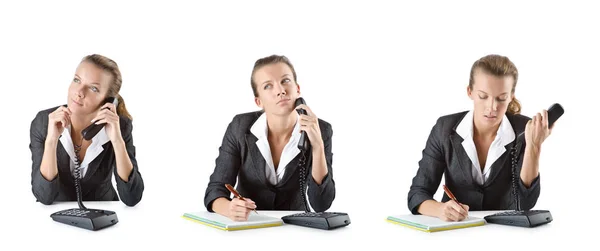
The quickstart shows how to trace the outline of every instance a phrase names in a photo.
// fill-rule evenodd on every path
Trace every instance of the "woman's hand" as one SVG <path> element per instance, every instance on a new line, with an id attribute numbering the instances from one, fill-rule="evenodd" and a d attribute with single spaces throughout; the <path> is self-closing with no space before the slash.
<path id="1" fill-rule="evenodd" d="M 94 124 L 99 124 L 106 123 L 105 127 L 108 136 L 110 140 L 113 144 L 123 141 L 120 128 L 120 120 L 118 114 L 117 116 L 116 107 L 111 103 L 107 103 L 102 106 L 100 110 L 92 121 L 98 121 Z"/>
<path id="2" fill-rule="evenodd" d="M 439 218 L 445 221 L 461 221 L 467 218 L 468 214 L 469 206 L 455 202 L 454 200 L 449 200 L 448 202 L 442 203 L 439 209 L 438 218 Z"/>
<path id="3" fill-rule="evenodd" d="M 53 112 L 48 115 L 48 123 L 47 140 L 57 141 L 60 136 L 63 132 L 65 128 L 71 124 L 71 120 L 70 117 L 72 113 L 67 107 L 61 106 Z"/>
<path id="4" fill-rule="evenodd" d="M 237 198 L 235 198 L 229 202 L 228 207 L 228 211 L 226 215 L 231 219 L 235 221 L 247 221 L 250 212 L 256 208 L 255 202 L 245 197 L 243 201 Z"/>
<path id="5" fill-rule="evenodd" d="M 525 133 L 526 145 L 529 146 L 534 147 L 538 152 L 542 144 L 545 140 L 551 133 L 551 128 L 548 128 L 548 114 L 547 110 L 543 110 L 542 113 L 538 113 L 526 124 Z"/>
<path id="6" fill-rule="evenodd" d="M 525 136 L 526 144 L 522 167 L 520 174 L 520 177 L 525 187 L 528 188 L 532 185 L 535 178 L 539 176 L 539 163 L 541 152 L 541 148 L 542 144 L 551 133 L 552 129 L 548 127 L 548 114 L 547 110 L 543 110 L 542 113 L 537 113 L 527 124 L 525 130 Z"/>
<path id="7" fill-rule="evenodd" d="M 323 151 L 324 145 L 321 135 L 321 131 L 318 123 L 318 119 L 316 115 L 312 111 L 309 107 L 304 104 L 301 104 L 294 109 L 303 109 L 308 113 L 305 115 L 301 114 L 299 118 L 300 130 L 306 132 L 312 147 L 313 151 Z"/>

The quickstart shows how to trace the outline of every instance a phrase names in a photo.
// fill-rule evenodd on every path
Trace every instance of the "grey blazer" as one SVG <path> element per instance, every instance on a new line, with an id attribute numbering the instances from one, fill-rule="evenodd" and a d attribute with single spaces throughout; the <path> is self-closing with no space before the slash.
<path id="1" fill-rule="evenodd" d="M 135 148 L 132 135 L 132 122 L 128 118 L 120 117 L 120 124 L 122 136 L 125 142 L 128 155 L 133 165 L 133 169 L 127 182 L 123 181 L 117 173 L 115 156 L 112 144 L 110 141 L 103 145 L 104 150 L 89 164 L 86 174 L 81 181 L 82 191 L 82 200 L 87 201 L 118 201 L 120 196 L 121 201 L 128 206 L 134 206 L 141 200 L 144 188 L 144 184 L 137 165 Z M 31 178 L 32 191 L 37 201 L 47 205 L 51 204 L 55 201 L 77 201 L 73 177 L 70 171 L 70 158 L 59 140 L 57 147 L 57 159 L 58 175 L 51 181 L 46 180 L 40 173 L 40 166 L 44 152 L 48 123 L 48 115 L 59 107 L 55 107 L 47 110 L 40 111 L 32 122 L 30 130 L 30 148 L 32 156 L 32 169 Z M 113 186 L 111 180 L 113 173 L 117 184 L 118 195 Z"/>
<path id="2" fill-rule="evenodd" d="M 419 162 L 419 169 L 413 179 L 408 196 L 408 208 L 414 214 L 418 214 L 418 208 L 423 201 L 432 199 L 439 186 L 443 174 L 445 174 L 445 183 L 452 192 L 458 201 L 469 206 L 471 210 L 501 210 L 516 209 L 512 191 L 510 148 L 515 146 L 515 141 L 506 146 L 507 150 L 492 164 L 490 176 L 482 186 L 473 181 L 471 170 L 472 163 L 461 144 L 463 139 L 455 130 L 467 112 L 467 111 L 440 117 L 431 131 L 424 150 L 422 152 L 422 158 Z M 529 188 L 526 188 L 519 177 L 517 184 L 519 197 L 522 210 L 532 209 L 536 203 L 540 193 L 540 179 L 539 175 L 534 180 Z M 529 118 L 521 115 L 507 115 L 516 135 L 524 131 Z M 522 165 L 525 143 L 517 145 L 519 151 L 517 167 L 517 177 L 520 172 Z M 449 201 L 448 197 L 445 193 L 441 202 Z"/>
<path id="3" fill-rule="evenodd" d="M 215 199 L 222 197 L 230 200 L 230 193 L 223 185 L 227 183 L 235 186 L 237 178 L 237 190 L 242 196 L 252 199 L 259 210 L 304 210 L 302 198 L 300 193 L 298 164 L 301 153 L 286 166 L 286 171 L 281 181 L 276 185 L 270 185 L 265 176 L 265 170 L 266 162 L 256 145 L 258 139 L 250 132 L 250 128 L 263 112 L 258 111 L 236 115 L 228 126 L 219 149 L 219 154 L 216 160 L 216 166 L 208 184 L 205 194 L 204 201 L 207 210 L 212 211 L 212 204 Z M 308 200 L 315 211 L 320 212 L 327 210 L 331 205 L 335 196 L 335 183 L 333 179 L 332 164 L 332 129 L 330 124 L 319 119 L 319 125 L 324 144 L 328 173 L 319 186 L 314 180 L 311 175 L 312 163 L 312 157 L 307 152 L 307 170 Z"/>

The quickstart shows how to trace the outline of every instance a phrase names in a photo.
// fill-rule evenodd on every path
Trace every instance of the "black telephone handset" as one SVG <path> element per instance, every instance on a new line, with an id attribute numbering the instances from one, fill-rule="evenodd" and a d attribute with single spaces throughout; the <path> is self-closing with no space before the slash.
<path id="1" fill-rule="evenodd" d="M 67 209 L 56 212 L 50 215 L 53 220 L 66 224 L 90 230 L 99 230 L 114 225 L 118 223 L 118 218 L 115 212 L 113 211 L 97 209 L 89 209 L 84 206 L 82 202 L 81 179 L 81 161 L 79 156 L 80 146 L 75 146 L 75 180 L 76 195 L 79 208 Z M 90 141 L 100 130 L 105 124 L 96 125 L 95 122 L 82 131 L 83 138 Z M 110 97 L 106 99 L 104 103 L 112 102 L 116 107 L 117 103 L 117 98 Z"/>
<path id="2" fill-rule="evenodd" d="M 310 142 L 306 132 L 302 130 L 300 139 L 298 143 L 298 148 L 302 151 L 308 151 L 310 147 Z M 295 103 L 295 107 L 299 106 L 299 105 L 303 104 L 305 105 L 306 103 L 302 97 L 300 97 L 296 99 Z M 301 115 L 307 115 L 307 112 L 303 109 L 298 107 L 297 112 Z"/>
<path id="3" fill-rule="evenodd" d="M 553 219 L 549 210 L 521 210 L 520 201 L 518 191 L 518 183 L 520 179 L 517 175 L 516 171 L 517 167 L 519 154 L 518 153 L 521 148 L 522 150 L 522 144 L 525 143 L 525 132 L 521 132 L 517 137 L 510 153 L 511 155 L 511 170 L 512 190 L 515 206 L 516 204 L 516 210 L 512 211 L 502 212 L 486 216 L 484 218 L 488 223 L 524 227 L 534 227 L 550 223 Z M 564 109 L 560 104 L 555 103 L 548 110 L 548 127 L 552 126 L 556 120 L 564 114 Z"/>
<path id="4" fill-rule="evenodd" d="M 96 120 L 94 122 L 83 130 L 82 131 L 82 135 L 84 139 L 89 141 L 90 140 L 107 124 L 105 123 L 99 124 L 95 124 Z M 114 97 L 109 97 L 104 100 L 103 104 L 109 103 L 113 103 L 116 107 L 118 104 L 118 99 Z M 107 109 L 109 108 L 104 108 Z"/>
<path id="5" fill-rule="evenodd" d="M 300 178 L 299 176 L 300 191 L 305 211 L 304 213 L 299 213 L 285 216 L 281 218 L 285 223 L 290 224 L 327 230 L 335 229 L 349 225 L 351 222 L 347 213 L 335 212 L 311 212 L 310 208 L 309 208 L 305 192 L 307 187 L 306 180 L 308 174 L 306 164 L 307 159 L 306 154 L 310 154 L 310 142 L 306 132 L 302 131 L 298 144 L 298 148 L 301 150 L 301 154 L 298 166 Z M 299 97 L 295 102 L 295 107 L 301 104 L 306 104 L 303 98 Z M 298 108 L 297 113 L 305 115 L 308 113 L 303 109 Z"/>
<path id="6" fill-rule="evenodd" d="M 552 105 L 551 105 L 547 111 L 548 113 L 548 125 L 549 129 L 554 123 L 559 118 L 564 114 L 564 110 L 562 106 L 560 104 L 556 103 Z M 524 142 L 525 140 L 525 130 L 518 135 L 517 140 L 517 141 Z"/>

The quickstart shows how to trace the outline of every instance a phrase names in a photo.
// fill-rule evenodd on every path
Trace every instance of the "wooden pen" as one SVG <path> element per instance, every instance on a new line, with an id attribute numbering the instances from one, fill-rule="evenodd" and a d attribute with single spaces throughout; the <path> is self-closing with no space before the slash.
<path id="1" fill-rule="evenodd" d="M 448 189 L 446 185 L 443 185 L 443 188 L 445 192 L 451 200 L 455 201 L 462 209 L 466 211 L 464 207 L 463 207 L 461 203 L 459 203 L 459 202 L 449 189 Z"/>
<path id="2" fill-rule="evenodd" d="M 234 189 L 234 187 L 229 184 L 225 184 L 225 187 L 237 198 L 243 201 L 247 201 Z M 253 209 L 253 211 L 257 214 L 259 213 L 255 210 L 257 209 Z"/>

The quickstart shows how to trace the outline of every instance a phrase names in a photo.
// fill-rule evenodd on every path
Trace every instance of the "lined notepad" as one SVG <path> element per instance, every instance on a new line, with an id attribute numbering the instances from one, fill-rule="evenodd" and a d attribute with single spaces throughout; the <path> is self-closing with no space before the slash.
<path id="1" fill-rule="evenodd" d="M 249 229 L 261 228 L 279 226 L 283 225 L 282 219 L 260 214 L 257 214 L 253 212 L 249 214 L 248 220 L 242 222 L 234 221 L 224 216 L 214 213 L 204 211 L 202 212 L 196 212 L 186 213 L 182 216 L 186 219 L 190 220 L 212 227 L 223 230 L 230 231 Z"/>
<path id="2" fill-rule="evenodd" d="M 389 222 L 401 225 L 418 230 L 426 232 L 433 232 L 449 230 L 463 228 L 479 226 L 486 224 L 483 218 L 474 217 L 470 216 L 462 221 L 456 222 L 447 222 L 440 219 L 436 217 L 427 216 L 423 215 L 418 215 L 406 214 L 408 215 L 389 216 L 387 219 Z"/>

